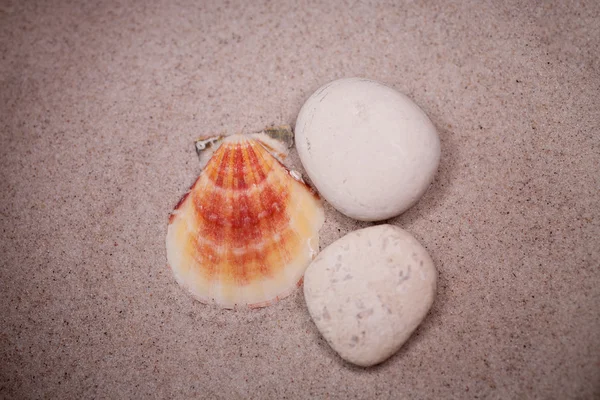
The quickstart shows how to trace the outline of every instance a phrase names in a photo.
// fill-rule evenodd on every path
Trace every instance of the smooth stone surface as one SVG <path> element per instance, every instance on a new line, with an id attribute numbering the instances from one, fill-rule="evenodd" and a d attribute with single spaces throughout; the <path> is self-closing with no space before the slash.
<path id="1" fill-rule="evenodd" d="M 371 366 L 386 360 L 401 347 L 424 318 L 431 306 L 435 297 L 437 274 L 432 260 L 425 249 L 411 234 L 400 228 L 390 225 L 379 225 L 352 232 L 333 243 L 320 253 L 307 269 L 304 279 L 304 295 L 310 314 L 318 329 L 330 345 L 343 359 L 360 366 Z"/>
<path id="2" fill-rule="evenodd" d="M 379 82 L 360 78 L 347 78 L 334 81 L 318 89 L 304 104 L 297 119 L 295 130 L 297 149 L 305 170 L 323 197 L 342 213 L 358 220 L 373 221 L 391 218 L 403 212 L 415 203 L 424 193 L 433 179 L 439 163 L 440 153 L 440 142 L 436 129 L 425 113 L 408 97 Z"/>

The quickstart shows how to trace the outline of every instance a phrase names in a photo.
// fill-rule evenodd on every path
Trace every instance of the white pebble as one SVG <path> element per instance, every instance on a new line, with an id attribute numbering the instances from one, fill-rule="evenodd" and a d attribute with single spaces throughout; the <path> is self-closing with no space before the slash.
<path id="1" fill-rule="evenodd" d="M 357 78 L 335 80 L 319 89 L 306 101 L 300 112 L 295 126 L 296 144 L 301 161 L 308 175 L 322 196 L 343 214 L 359 220 L 371 221 L 387 219 L 402 213 L 411 206 L 422 196 L 433 179 L 438 166 L 440 155 L 440 143 L 435 127 L 424 112 L 409 98 L 393 89 L 375 81 Z"/>
<path id="2" fill-rule="evenodd" d="M 433 262 L 425 249 L 412 235 L 400 228 L 390 225 L 379 225 L 352 232 L 333 243 L 321 252 L 309 266 L 304 275 L 304 293 L 309 312 L 318 329 L 330 345 L 343 359 L 361 366 L 371 366 L 386 360 L 402 346 L 421 322 L 432 305 L 435 295 L 437 275 Z"/>

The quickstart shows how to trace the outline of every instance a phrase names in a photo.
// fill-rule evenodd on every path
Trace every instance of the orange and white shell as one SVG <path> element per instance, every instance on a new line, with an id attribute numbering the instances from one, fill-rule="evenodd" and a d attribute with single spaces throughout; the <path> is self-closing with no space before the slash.
<path id="1" fill-rule="evenodd" d="M 180 201 L 170 216 L 166 241 L 168 262 L 178 283 L 202 303 L 213 303 L 226 308 L 241 306 L 261 307 L 290 294 L 301 281 L 305 270 L 318 251 L 318 232 L 325 220 L 321 201 L 316 193 L 298 179 L 269 152 L 258 135 L 233 135 L 224 139 L 186 195 Z"/>

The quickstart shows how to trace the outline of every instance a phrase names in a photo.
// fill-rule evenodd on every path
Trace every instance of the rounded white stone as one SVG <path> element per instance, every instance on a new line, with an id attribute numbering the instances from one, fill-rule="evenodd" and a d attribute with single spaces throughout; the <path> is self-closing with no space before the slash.
<path id="1" fill-rule="evenodd" d="M 358 78 L 348 78 L 334 81 L 318 89 L 304 104 L 298 116 L 295 128 L 296 144 L 301 161 L 308 175 L 322 196 L 343 214 L 359 220 L 371 221 L 387 219 L 402 213 L 411 206 L 422 196 L 433 179 L 438 166 L 440 155 L 440 142 L 435 127 L 424 112 L 406 96 L 389 87 L 375 81 Z"/>
<path id="2" fill-rule="evenodd" d="M 432 260 L 425 249 L 412 235 L 400 228 L 390 225 L 379 225 L 351 232 L 324 249 L 307 268 L 304 278 L 304 293 L 309 312 L 318 329 L 330 345 L 343 359 L 361 366 L 370 366 L 384 361 L 398 350 L 422 321 L 433 303 L 436 288 L 437 274 Z"/>

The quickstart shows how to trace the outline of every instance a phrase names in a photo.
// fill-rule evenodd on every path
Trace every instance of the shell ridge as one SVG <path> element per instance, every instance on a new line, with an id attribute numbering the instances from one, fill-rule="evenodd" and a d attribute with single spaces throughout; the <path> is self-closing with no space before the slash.
<path id="1" fill-rule="evenodd" d="M 219 245 L 219 250 L 223 253 L 225 261 L 217 263 L 217 269 L 216 273 L 219 284 L 214 287 L 220 289 L 219 294 L 224 297 L 228 297 L 232 295 L 229 290 L 231 277 L 236 277 L 236 268 L 235 259 L 230 248 L 226 247 L 227 241 L 223 240 Z M 219 176 L 225 176 L 225 187 L 232 187 L 236 172 L 233 166 L 237 151 L 239 151 L 239 142 L 230 143 L 225 148 L 227 156 L 227 160 L 220 165 Z M 232 203 L 232 197 L 228 191 L 224 197 L 224 204 L 215 204 L 223 221 L 218 222 L 231 221 L 234 214 L 234 207 Z M 222 223 L 219 228 L 222 229 L 223 238 L 232 238 L 233 226 L 229 223 Z"/>
<path id="2" fill-rule="evenodd" d="M 226 207 L 216 204 L 218 200 L 223 199 L 227 202 L 226 196 L 221 196 L 221 193 L 214 191 L 215 187 L 210 187 L 211 180 L 210 176 L 206 176 L 205 183 L 200 187 L 204 190 L 199 190 L 195 191 L 194 202 L 194 211 L 197 213 L 202 230 L 208 230 L 210 234 L 217 234 L 216 241 L 210 240 L 217 245 L 219 238 L 226 234 L 221 230 L 224 230 L 224 226 L 219 227 L 221 232 L 215 232 L 221 221 L 219 221 L 219 215 L 213 211 L 221 211 Z M 227 161 L 227 157 L 229 154 L 228 150 L 223 146 L 218 149 L 217 158 L 211 159 L 207 166 L 206 171 L 208 175 L 213 169 L 220 170 Z"/>
<path id="3" fill-rule="evenodd" d="M 227 201 L 226 196 L 219 196 L 210 186 L 211 180 L 211 174 L 218 174 L 228 161 L 230 154 L 229 149 L 222 144 L 216 151 L 213 157 L 207 164 L 205 170 L 207 175 L 203 189 L 196 192 L 196 205 L 195 210 L 198 216 L 198 228 L 195 234 L 195 250 L 201 260 L 198 264 L 199 274 L 209 283 L 208 298 L 214 299 L 220 296 L 218 290 L 222 289 L 221 278 L 224 267 L 222 260 L 226 259 L 224 246 L 220 239 L 227 236 L 227 227 L 221 222 L 220 213 L 226 208 L 216 203 L 221 199 Z M 209 240 L 210 244 L 200 243 L 201 236 Z"/>
<path id="4" fill-rule="evenodd" d="M 288 247 L 298 247 L 298 238 L 296 233 L 289 225 L 291 218 L 288 202 L 282 213 L 285 215 L 285 225 L 275 225 L 267 227 L 275 237 L 276 242 L 270 243 L 270 247 L 277 253 L 280 265 L 272 266 L 272 269 L 278 271 L 289 262 L 293 261 Z M 286 180 L 288 173 L 287 169 L 277 158 L 273 157 L 269 151 L 263 148 L 258 153 L 261 158 L 272 157 L 272 168 L 270 172 L 273 176 L 279 187 L 283 188 L 282 192 L 286 192 L 286 203 L 290 196 L 290 182 Z M 273 204 L 266 204 L 267 209 L 271 208 Z M 267 225 L 269 225 L 269 219 L 267 219 Z M 281 271 L 284 275 L 286 271 Z"/>
<path id="5" fill-rule="evenodd" d="M 261 186 L 257 191 L 258 204 L 252 204 L 253 208 L 253 212 L 256 217 L 256 229 L 258 229 L 260 233 L 259 235 L 262 239 L 269 230 L 265 220 L 264 215 L 260 216 L 266 208 L 261 195 L 268 185 L 268 175 L 261 167 L 264 163 L 264 159 L 260 153 L 260 149 L 255 150 L 255 146 L 252 141 L 248 149 L 248 155 L 250 160 L 251 172 L 254 177 L 259 176 L 260 178 Z M 270 269 L 265 258 L 257 259 L 258 271 L 262 277 L 261 289 L 264 293 L 264 278 L 270 274 L 268 274 Z M 266 254 L 268 250 L 268 244 L 261 240 L 263 250 L 262 254 Z"/>
<path id="6" fill-rule="evenodd" d="M 273 176 L 273 183 L 277 183 L 277 187 L 282 189 L 281 191 L 285 196 L 286 201 L 289 196 L 289 188 L 285 181 L 282 178 L 281 169 L 278 169 L 276 163 L 271 163 L 272 168 L 267 175 Z M 279 203 L 281 201 L 276 201 L 270 204 L 266 203 L 269 199 L 264 198 L 267 196 L 261 196 L 261 200 L 264 209 L 270 210 L 270 213 L 266 216 L 270 217 L 284 205 Z M 268 227 L 270 232 L 274 234 L 281 234 L 280 227 L 279 225 L 273 225 Z M 270 193 L 271 190 L 266 184 L 263 192 Z M 264 160 L 264 152 L 267 150 L 263 150 L 259 153 L 259 157 Z M 289 219 L 289 216 L 285 208 L 282 213 Z M 267 218 L 266 222 L 274 222 Z M 273 200 L 282 200 L 276 198 Z M 270 156 L 270 153 L 266 153 Z M 275 212 L 272 210 L 275 209 Z"/>
<path id="7" fill-rule="evenodd" d="M 264 231 L 260 217 L 261 212 L 260 207 L 256 208 L 256 204 L 252 201 L 252 197 L 257 195 L 260 200 L 260 192 L 267 183 L 267 176 L 264 171 L 261 171 L 262 177 L 259 181 L 257 177 L 260 165 L 254 149 L 254 141 L 248 140 L 243 152 L 243 157 L 246 167 L 245 172 L 251 179 L 249 186 L 250 191 L 239 196 L 244 196 L 246 203 L 247 210 L 251 225 L 248 229 L 248 234 L 255 238 L 264 238 Z M 243 265 L 245 278 L 249 275 L 255 278 L 254 287 L 249 287 L 248 284 L 244 285 L 244 289 L 247 293 L 252 290 L 259 298 L 265 298 L 264 277 L 264 272 L 269 270 L 264 264 L 266 262 L 262 256 L 266 252 L 264 240 L 253 241 L 252 245 L 246 246 L 245 251 L 251 253 L 251 258 L 247 265 Z"/>

